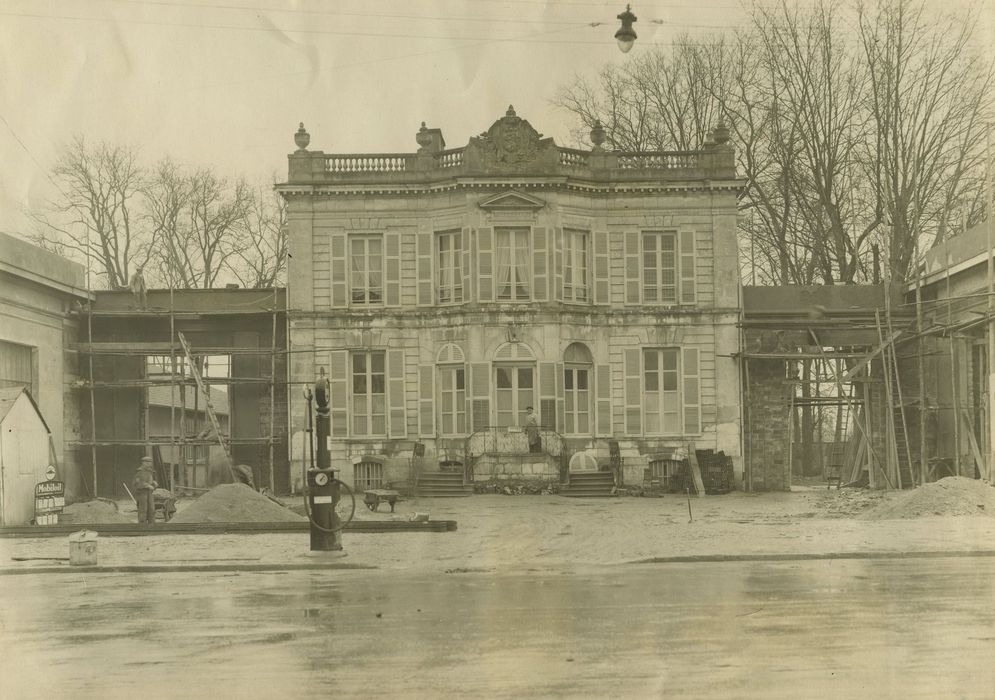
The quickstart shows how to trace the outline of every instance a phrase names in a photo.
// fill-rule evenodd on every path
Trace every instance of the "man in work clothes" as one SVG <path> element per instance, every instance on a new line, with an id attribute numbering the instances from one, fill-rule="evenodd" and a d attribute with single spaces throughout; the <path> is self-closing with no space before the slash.
<path id="1" fill-rule="evenodd" d="M 155 520 L 154 498 L 153 493 L 157 485 L 154 479 L 153 462 L 152 458 L 145 456 L 142 460 L 133 480 L 132 488 L 138 511 L 138 524 L 153 524 Z"/>
<path id="2" fill-rule="evenodd" d="M 533 407 L 529 406 L 526 409 L 526 417 L 524 423 L 524 429 L 529 447 L 530 453 L 537 453 L 541 452 L 541 442 L 538 418 L 533 411 Z"/>

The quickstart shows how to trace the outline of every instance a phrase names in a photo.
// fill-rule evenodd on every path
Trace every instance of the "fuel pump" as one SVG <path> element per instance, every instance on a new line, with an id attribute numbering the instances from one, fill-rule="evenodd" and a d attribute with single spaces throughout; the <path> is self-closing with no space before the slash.
<path id="1" fill-rule="evenodd" d="M 329 384 L 327 379 L 323 377 L 313 385 L 314 415 L 312 432 L 312 392 L 306 392 L 309 442 L 311 447 L 311 460 L 306 475 L 305 505 L 310 525 L 310 551 L 342 551 L 341 531 L 354 515 L 355 507 L 354 495 L 349 487 L 335 477 L 336 470 L 331 468 L 329 437 L 330 433 Z M 313 433 L 313 441 L 309 438 Z"/>

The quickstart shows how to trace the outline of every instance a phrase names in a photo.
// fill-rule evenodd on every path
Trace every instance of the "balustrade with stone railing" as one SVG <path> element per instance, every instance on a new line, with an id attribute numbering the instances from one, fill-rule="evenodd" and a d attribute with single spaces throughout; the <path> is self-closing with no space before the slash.
<path id="1" fill-rule="evenodd" d="M 362 174 L 369 173 L 393 173 L 409 171 L 408 160 L 413 157 L 409 154 L 338 154 L 334 155 L 324 155 L 325 167 L 325 172 L 336 173 Z"/>

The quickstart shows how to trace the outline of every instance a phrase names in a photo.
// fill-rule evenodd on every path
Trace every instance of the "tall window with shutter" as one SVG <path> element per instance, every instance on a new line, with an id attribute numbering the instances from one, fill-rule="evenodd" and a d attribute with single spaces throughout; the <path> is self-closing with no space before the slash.
<path id="1" fill-rule="evenodd" d="M 463 292 L 463 236 L 462 231 L 457 230 L 438 233 L 436 237 L 437 247 L 437 303 L 442 304 L 462 303 L 464 299 Z"/>
<path id="2" fill-rule="evenodd" d="M 526 228 L 497 228 L 495 232 L 495 281 L 496 297 L 498 301 L 528 301 L 531 297 L 531 261 L 530 230 Z"/>
<path id="3" fill-rule="evenodd" d="M 640 350 L 630 349 L 625 350 L 626 408 L 626 433 L 631 434 L 662 435 L 693 435 L 701 432 L 700 403 L 699 350 L 695 348 L 644 348 Z"/>
<path id="4" fill-rule="evenodd" d="M 687 304 L 694 303 L 696 299 L 695 266 L 695 235 L 693 230 L 682 229 L 679 234 L 675 232 L 648 231 L 641 234 L 641 302 L 649 304 Z"/>
<path id="5" fill-rule="evenodd" d="M 357 436 L 385 436 L 387 432 L 387 421 L 385 355 L 385 351 L 358 351 L 351 354 L 352 435 Z"/>
<path id="6" fill-rule="evenodd" d="M 381 236 L 351 236 L 349 240 L 350 252 L 350 279 L 351 301 L 352 305 L 383 305 L 383 242 Z"/>
<path id="7" fill-rule="evenodd" d="M 591 435 L 594 431 L 591 418 L 593 393 L 593 368 L 591 352 L 582 343 L 570 343 L 564 354 L 563 384 L 564 390 L 564 421 L 563 432 L 568 435 Z"/>
<path id="8" fill-rule="evenodd" d="M 577 303 L 588 303 L 590 286 L 589 269 L 589 234 L 585 231 L 565 229 L 563 233 L 563 301 Z"/>

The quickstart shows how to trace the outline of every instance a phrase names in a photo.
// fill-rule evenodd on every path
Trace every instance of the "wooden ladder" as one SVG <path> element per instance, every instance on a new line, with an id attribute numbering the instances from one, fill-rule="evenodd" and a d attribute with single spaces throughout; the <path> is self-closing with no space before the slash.
<path id="1" fill-rule="evenodd" d="M 228 466 L 233 482 L 239 482 L 235 472 L 235 467 L 230 447 L 223 437 L 220 424 L 213 406 L 208 388 L 204 383 L 193 357 L 189 346 L 182 332 L 177 331 L 177 335 L 194 379 L 200 392 L 204 395 L 206 412 L 212 425 L 219 444 L 222 448 L 228 462 Z"/>

